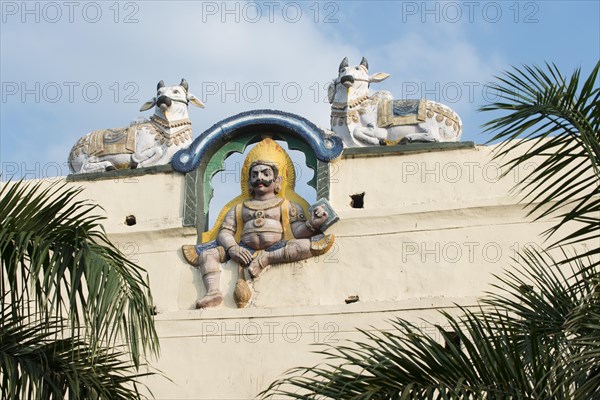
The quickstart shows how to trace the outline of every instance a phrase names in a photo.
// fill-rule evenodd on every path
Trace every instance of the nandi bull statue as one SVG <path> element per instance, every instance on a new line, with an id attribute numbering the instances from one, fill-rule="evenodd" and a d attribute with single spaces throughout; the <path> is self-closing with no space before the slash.
<path id="1" fill-rule="evenodd" d="M 142 105 L 140 111 L 145 111 L 155 106 L 155 113 L 149 120 L 135 121 L 127 128 L 109 129 L 93 131 L 80 138 L 71 150 L 69 156 L 69 165 L 72 173 L 82 173 L 108 171 L 118 169 L 138 168 L 169 163 L 175 152 L 190 145 L 192 141 L 192 128 L 188 113 L 188 104 L 191 103 L 203 109 L 204 105 L 195 95 L 188 93 L 189 85 L 184 78 L 178 86 L 166 86 L 162 80 L 157 84 L 157 96 Z"/>
<path id="2" fill-rule="evenodd" d="M 331 128 L 343 141 L 345 147 L 394 144 L 412 142 L 452 142 L 459 141 L 462 131 L 462 123 L 458 115 L 448 107 L 437 102 L 423 99 L 419 100 L 394 100 L 389 91 L 378 91 L 373 94 L 369 94 L 369 85 L 373 82 L 381 82 L 390 76 L 386 73 L 368 74 L 368 61 L 363 57 L 359 66 L 348 66 L 348 59 L 344 58 L 340 64 L 338 77 L 328 86 L 328 99 L 331 104 Z"/>

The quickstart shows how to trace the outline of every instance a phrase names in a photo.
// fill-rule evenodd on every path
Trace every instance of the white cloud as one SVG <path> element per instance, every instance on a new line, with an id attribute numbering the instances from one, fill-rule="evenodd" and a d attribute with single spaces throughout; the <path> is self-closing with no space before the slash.
<path id="1" fill-rule="evenodd" d="M 162 79 L 173 85 L 185 76 L 192 92 L 206 101 L 206 110 L 190 110 L 196 135 L 220 120 L 242 111 L 263 108 L 279 109 L 300 114 L 323 126 L 328 124 L 329 106 L 323 100 L 326 93 L 323 87 L 333 76 L 342 54 L 357 52 L 351 46 L 331 40 L 308 18 L 295 23 L 286 22 L 279 14 L 271 24 L 266 18 L 254 23 L 242 21 L 238 24 L 231 18 L 224 24 L 218 15 L 203 22 L 201 2 L 170 3 L 162 2 L 141 2 L 136 24 L 114 24 L 107 2 L 103 10 L 110 17 L 92 25 L 84 21 L 30 24 L 10 23 L 4 26 L 2 56 L 3 82 L 13 82 L 28 89 L 39 88 L 41 99 L 27 94 L 22 102 L 21 93 L 9 97 L 2 107 L 9 116 L 2 120 L 3 144 L 12 148 L 10 153 L 3 150 L 5 159 L 16 160 L 63 162 L 76 139 L 91 130 L 125 125 L 140 114 L 139 106 L 154 95 L 157 81 Z M 21 141 L 13 141 L 9 132 L 18 126 L 22 129 Z M 33 153 L 29 147 L 23 148 L 23 142 L 36 143 L 45 150 Z M 54 96 L 55 85 L 63 92 L 57 102 L 46 101 Z M 53 115 L 52 120 L 36 123 L 37 118 L 45 114 Z M 56 146 L 64 149 L 62 159 L 56 159 Z M 95 90 L 97 86 L 103 94 L 96 103 Z M 203 89 L 213 89 L 210 97 L 202 93 Z M 125 102 L 127 94 L 135 103 Z M 92 93 L 85 94 L 84 86 Z"/>
<path id="2" fill-rule="evenodd" d="M 113 22 L 114 13 L 111 2 L 103 4 L 103 19 L 94 25 L 76 17 L 73 23 L 64 20 L 57 23 L 22 23 L 14 19 L 2 25 L 2 81 L 23 84 L 28 88 L 56 83 L 64 90 L 59 101 L 52 103 L 42 97 L 38 103 L 28 94 L 23 102 L 18 93 L 2 104 L 2 155 L 5 160 L 26 160 L 30 162 L 64 162 L 73 143 L 86 132 L 96 129 L 124 126 L 140 115 L 140 105 L 154 95 L 156 83 L 161 79 L 171 85 L 183 78 L 188 80 L 191 91 L 205 101 L 207 108 L 190 110 L 196 136 L 218 121 L 242 111 L 265 108 L 278 109 L 299 114 L 324 127 L 329 125 L 329 106 L 325 99 L 327 83 L 336 76 L 337 67 L 344 55 L 357 64 L 363 55 L 368 57 L 372 72 L 384 71 L 392 75 L 390 79 L 373 86 L 374 90 L 387 89 L 400 98 L 407 82 L 423 83 L 427 89 L 437 82 L 486 82 L 502 61 L 498 55 L 487 60 L 474 45 L 460 24 L 444 24 L 390 27 L 377 26 L 367 29 L 356 21 L 364 7 L 353 4 L 336 14 L 339 24 L 316 23 L 312 10 L 304 8 L 304 17 L 294 24 L 286 20 L 280 12 L 275 12 L 272 23 L 263 7 L 263 19 L 251 23 L 242 15 L 238 24 L 232 14 L 208 15 L 203 2 L 141 2 L 133 17 L 139 22 L 127 24 L 121 22 L 131 9 L 120 9 L 120 23 Z M 466 101 L 466 92 L 461 101 L 450 105 L 468 120 L 478 104 Z M 103 94 L 96 103 L 89 101 L 97 85 Z M 70 100 L 68 82 L 77 82 Z M 86 84 L 91 92 L 87 99 L 83 89 Z M 225 3 L 213 3 L 220 7 Z"/>
<path id="3" fill-rule="evenodd" d="M 476 110 L 484 101 L 482 94 L 486 86 L 504 65 L 503 56 L 494 54 L 486 60 L 483 53 L 467 37 L 464 27 L 460 24 L 434 24 L 416 29 L 392 39 L 380 47 L 376 53 L 377 66 L 372 63 L 371 72 L 386 72 L 391 74 L 390 78 L 377 86 L 373 86 L 373 90 L 391 90 L 396 97 L 420 98 L 425 97 L 447 104 L 461 115 L 463 122 L 473 120 Z M 466 124 L 463 140 L 477 140 L 478 127 Z"/>

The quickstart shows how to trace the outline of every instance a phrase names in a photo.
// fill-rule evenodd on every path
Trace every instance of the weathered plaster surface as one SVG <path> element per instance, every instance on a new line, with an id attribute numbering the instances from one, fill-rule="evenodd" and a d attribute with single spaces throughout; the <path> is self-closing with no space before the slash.
<path id="1" fill-rule="evenodd" d="M 232 261 L 223 266 L 222 286 L 226 299 L 222 306 L 208 310 L 193 310 L 194 302 L 204 291 L 199 273 L 185 262 L 180 252 L 181 245 L 195 243 L 195 228 L 182 228 L 184 175 L 170 170 L 156 171 L 150 175 L 116 176 L 111 179 L 72 182 L 85 188 L 82 197 L 93 199 L 105 209 L 105 229 L 122 251 L 148 270 L 157 311 L 157 328 L 161 338 L 162 356 L 154 365 L 173 381 L 154 377 L 147 381 L 157 399 L 250 399 L 290 367 L 316 364 L 324 359 L 312 353 L 312 343 L 332 343 L 361 337 L 354 329 L 390 328 L 386 321 L 397 315 L 421 324 L 421 318 L 439 322 L 438 308 L 456 312 L 455 303 L 471 307 L 483 292 L 491 289 L 492 273 L 498 274 L 527 243 L 543 243 L 540 234 L 550 226 L 549 222 L 535 222 L 509 193 L 514 184 L 525 175 L 526 169 L 499 180 L 500 163 L 491 160 L 492 147 L 477 146 L 413 153 L 348 152 L 330 166 L 330 201 L 342 219 L 327 232 L 336 234 L 336 246 L 325 256 L 301 262 L 271 267 L 253 285 L 255 293 L 250 309 L 235 309 L 232 294 L 238 274 Z M 363 209 L 350 207 L 350 195 L 365 192 Z M 124 225 L 126 215 L 136 215 L 137 224 L 133 226 Z M 360 301 L 346 305 L 344 299 L 358 294 Z M 432 325 L 423 325 L 433 334 Z"/>

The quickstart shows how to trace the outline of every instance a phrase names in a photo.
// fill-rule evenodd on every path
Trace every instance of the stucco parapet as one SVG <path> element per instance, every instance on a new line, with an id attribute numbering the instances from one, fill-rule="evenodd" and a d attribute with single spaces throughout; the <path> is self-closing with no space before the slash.
<path id="1" fill-rule="evenodd" d="M 394 313 L 407 311 L 451 309 L 460 307 L 475 307 L 479 305 L 476 297 L 425 297 L 398 301 L 390 301 L 328 305 L 293 307 L 229 309 L 223 308 L 196 310 L 170 311 L 158 315 L 154 318 L 157 323 L 172 321 L 217 320 L 227 319 L 240 320 L 246 320 L 262 318 L 293 318 L 323 316 L 349 316 L 353 314 Z"/>
<path id="2" fill-rule="evenodd" d="M 166 245 L 167 249 L 162 249 L 160 244 L 170 244 L 173 240 L 180 241 L 184 240 L 185 241 L 195 240 L 196 234 L 195 228 L 191 227 L 180 227 L 172 227 L 156 229 L 133 229 L 127 230 L 127 228 L 135 228 L 133 227 L 125 227 L 120 231 L 114 231 L 106 232 L 111 240 L 117 242 L 121 242 L 125 241 L 134 242 L 152 247 L 156 252 L 157 248 L 163 251 L 168 251 L 173 250 Z M 181 220 L 179 220 L 179 224 L 181 225 Z"/>
<path id="3" fill-rule="evenodd" d="M 475 149 L 476 147 L 473 141 L 466 141 L 455 143 L 451 142 L 437 143 L 412 143 L 400 145 L 388 146 L 377 146 L 361 147 L 345 148 L 342 154 L 342 159 L 347 158 L 372 157 L 389 156 L 408 154 L 413 154 L 431 152 L 471 149 Z"/>
<path id="4" fill-rule="evenodd" d="M 339 334 L 341 338 L 354 334 L 357 327 L 368 330 L 381 329 L 390 329 L 389 321 L 399 317 L 419 325 L 424 324 L 431 326 L 440 319 L 442 311 L 457 315 L 461 313 L 459 306 L 474 309 L 479 308 L 476 298 L 459 298 L 449 299 L 440 297 L 398 302 L 377 302 L 373 303 L 312 307 L 269 309 L 254 309 L 246 311 L 218 309 L 201 311 L 175 312 L 157 316 L 156 323 L 157 332 L 162 339 L 199 338 L 205 339 L 216 338 L 227 341 L 226 337 L 235 337 L 279 335 L 293 324 L 294 330 L 306 333 L 316 329 L 327 327 L 333 328 L 331 333 Z"/>
<path id="5" fill-rule="evenodd" d="M 409 209 L 381 212 L 381 210 L 369 210 L 370 212 L 360 212 L 361 210 L 354 210 L 346 212 L 340 212 L 341 220 L 336 226 L 332 227 L 330 233 L 334 233 L 338 237 L 346 237 L 393 234 L 404 232 L 414 232 L 430 230 L 440 231 L 447 229 L 451 229 L 505 225 L 512 225 L 527 224 L 533 221 L 533 218 L 528 218 L 521 204 L 508 204 L 498 205 L 493 205 L 431 210 L 423 209 L 419 210 L 411 207 Z"/>
<path id="6" fill-rule="evenodd" d="M 66 177 L 66 182 L 81 182 L 115 179 L 163 173 L 172 173 L 176 172 L 170 164 L 161 165 L 134 169 L 116 170 L 112 171 L 88 173 L 72 174 Z"/>

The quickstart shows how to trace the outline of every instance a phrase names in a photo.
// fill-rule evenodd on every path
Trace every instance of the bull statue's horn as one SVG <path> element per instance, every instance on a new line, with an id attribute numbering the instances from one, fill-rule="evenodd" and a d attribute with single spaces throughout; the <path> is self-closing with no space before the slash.
<path id="1" fill-rule="evenodd" d="M 162 80 L 158 82 L 157 87 L 157 91 L 161 88 L 165 86 L 165 84 L 163 80 Z"/>
<path id="2" fill-rule="evenodd" d="M 348 67 L 348 59 L 349 58 L 345 57 L 344 58 L 341 62 L 339 68 L 339 70 L 340 72 L 343 68 Z"/>
<path id="3" fill-rule="evenodd" d="M 369 68 L 367 59 L 364 57 L 363 56 L 360 64 L 361 65 L 363 65 L 368 71 L 368 67 Z"/>
<path id="4" fill-rule="evenodd" d="M 185 78 L 182 78 L 180 85 L 181 86 L 185 89 L 186 93 L 189 89 L 189 85 Z"/>

